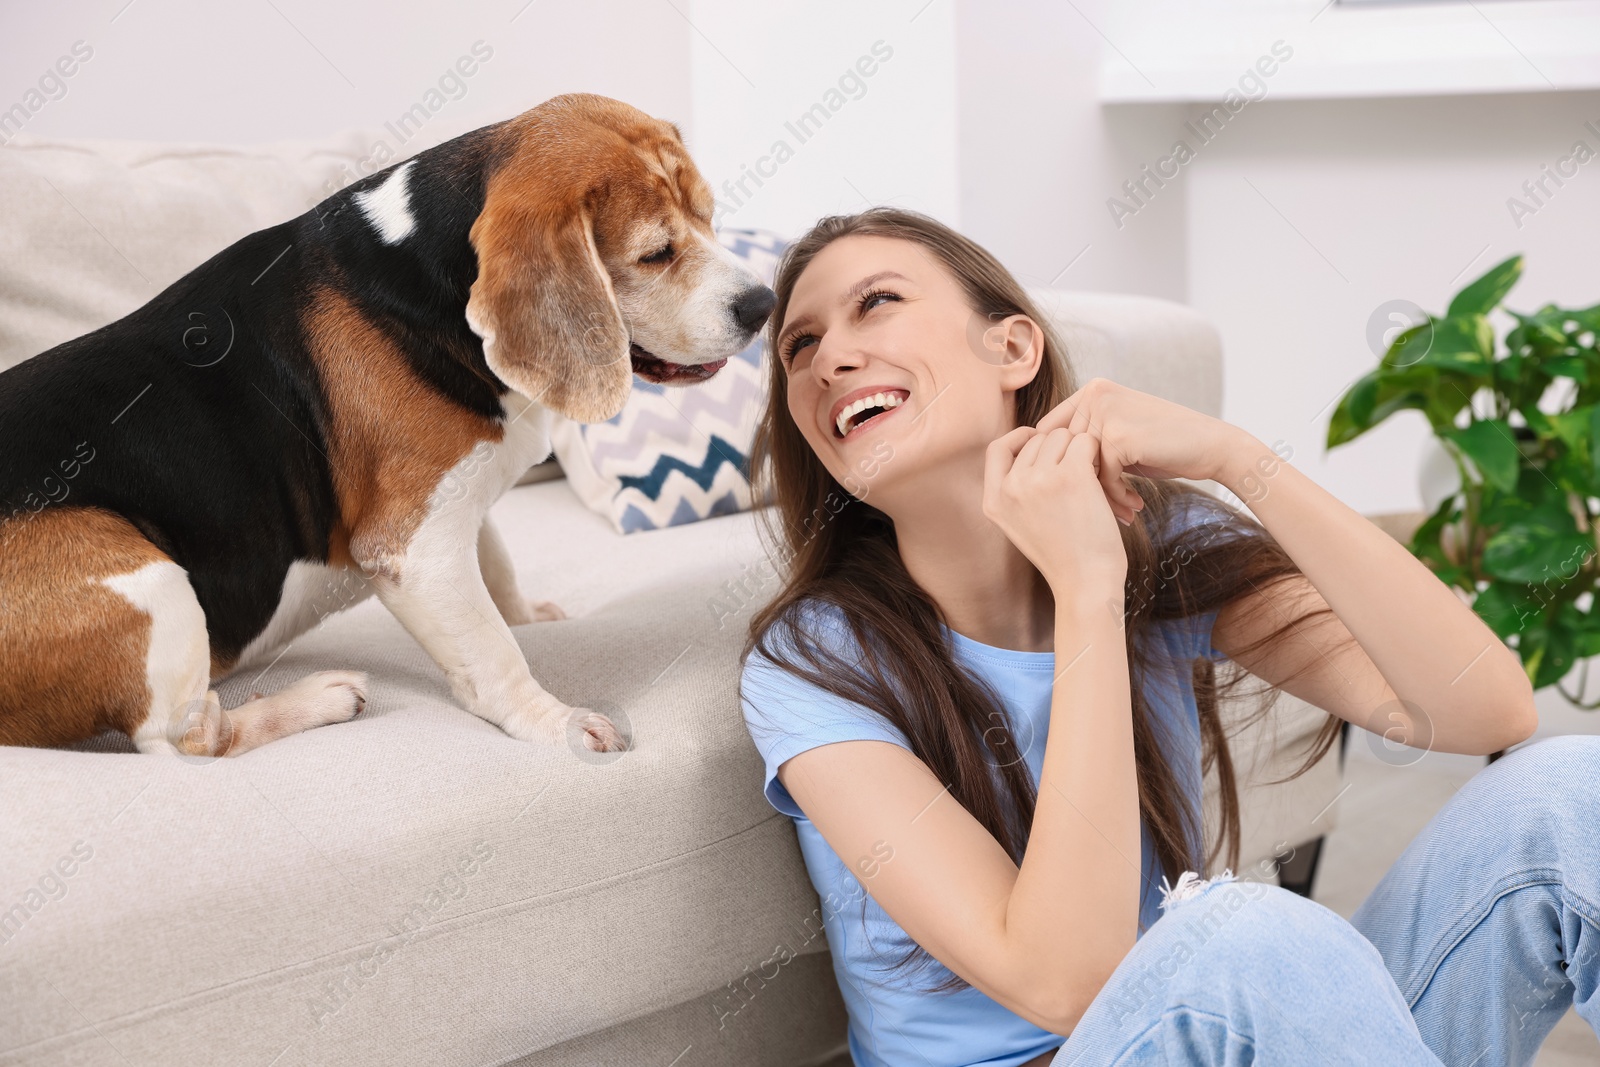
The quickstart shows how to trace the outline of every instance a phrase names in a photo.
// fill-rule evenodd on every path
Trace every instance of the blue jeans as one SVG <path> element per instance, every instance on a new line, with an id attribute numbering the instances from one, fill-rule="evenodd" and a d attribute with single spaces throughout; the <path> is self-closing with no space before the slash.
<path id="1" fill-rule="evenodd" d="M 1156 922 L 1140 937 L 1051 1062 L 1051 1067 L 1133 1067 L 1137 1065 L 1349 1065 L 1395 1067 L 1498 1067 L 1527 1064 L 1569 1006 L 1600 1032 L 1600 736 L 1560 736 L 1528 744 L 1481 770 L 1451 798 L 1406 849 L 1348 922 L 1328 908 L 1272 884 L 1237 881 L 1228 873 L 1197 885 L 1187 872 Z"/>

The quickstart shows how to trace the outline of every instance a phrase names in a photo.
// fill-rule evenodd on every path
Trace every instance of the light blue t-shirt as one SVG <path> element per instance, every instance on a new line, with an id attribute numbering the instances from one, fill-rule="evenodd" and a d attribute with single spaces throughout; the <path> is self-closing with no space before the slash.
<path id="1" fill-rule="evenodd" d="M 1065 1036 L 1047 1032 L 970 986 L 951 994 L 924 991 L 952 973 L 935 959 L 906 978 L 891 974 L 887 966 L 914 942 L 871 896 L 799 807 L 776 776 L 780 764 L 799 753 L 834 741 L 880 739 L 911 749 L 907 737 L 879 713 L 797 678 L 754 650 L 742 666 L 741 699 L 747 726 L 765 764 L 765 795 L 775 809 L 793 818 L 807 871 L 822 903 L 824 927 L 849 1019 L 848 1044 L 856 1067 L 977 1067 L 1013 1067 L 1062 1044 Z M 1055 658 L 1052 652 L 1029 652 L 988 646 L 947 628 L 957 661 L 993 686 L 1010 717 L 1009 724 L 1035 785 L 1039 783 L 1049 726 Z M 1176 666 L 1169 684 L 1149 684 L 1144 694 L 1172 740 L 1164 742 L 1178 779 L 1198 812 L 1202 785 L 1199 721 L 1187 661 L 1224 658 L 1209 644 L 1215 610 L 1201 615 L 1154 624 L 1153 635 L 1171 649 Z M 1141 820 L 1144 880 L 1140 915 L 1146 929 L 1158 919 L 1161 877 L 1174 882 L 1180 872 L 1162 872 L 1149 831 Z M 853 647 L 853 638 L 837 607 L 807 601 L 812 625 L 822 625 L 829 647 L 840 651 Z M 779 640 L 780 628 L 770 634 L 788 656 L 793 652 Z"/>

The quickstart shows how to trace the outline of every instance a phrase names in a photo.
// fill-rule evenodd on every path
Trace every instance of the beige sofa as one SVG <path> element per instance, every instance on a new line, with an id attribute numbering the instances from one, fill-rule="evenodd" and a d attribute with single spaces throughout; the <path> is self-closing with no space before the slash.
<path id="1" fill-rule="evenodd" d="M 762 766 L 739 715 L 738 654 L 750 609 L 773 592 L 749 513 L 623 537 L 582 505 L 550 463 L 493 508 L 526 591 L 564 606 L 568 620 L 512 628 L 539 679 L 560 698 L 606 711 L 633 736 L 631 751 L 610 755 L 528 746 L 453 706 L 441 672 L 375 599 L 330 618 L 272 661 L 243 666 L 218 686 L 226 704 L 321 668 L 369 671 L 371 700 L 359 720 L 305 733 L 226 761 L 193 761 L 133 755 L 113 736 L 68 750 L 0 749 L 0 1065 L 175 1063 L 385 1065 L 844 1064 L 845 1016 L 791 823 L 761 797 Z M 44 142 L 24 136 L 0 151 L 0 189 L 9 217 L 0 234 L 0 368 L 124 314 L 231 240 L 305 209 L 354 174 L 374 138 L 356 133 L 330 142 L 249 148 Z M 1069 343 L 1081 377 L 1104 375 L 1217 415 L 1222 368 L 1217 334 L 1190 309 L 1140 297 L 1038 291 Z M 1284 696 L 1266 725 L 1238 738 L 1247 876 L 1292 847 L 1302 868 L 1312 843 L 1334 826 L 1340 781 L 1338 749 L 1293 784 L 1251 786 L 1298 764 L 1324 713 Z"/>

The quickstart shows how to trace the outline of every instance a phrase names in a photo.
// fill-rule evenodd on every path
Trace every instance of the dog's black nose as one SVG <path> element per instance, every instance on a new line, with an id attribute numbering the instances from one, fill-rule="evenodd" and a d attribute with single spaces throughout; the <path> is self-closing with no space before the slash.
<path id="1" fill-rule="evenodd" d="M 753 332 L 759 329 L 766 321 L 777 299 L 773 290 L 763 285 L 757 285 L 746 290 L 733 302 L 732 311 L 735 319 L 745 330 Z"/>

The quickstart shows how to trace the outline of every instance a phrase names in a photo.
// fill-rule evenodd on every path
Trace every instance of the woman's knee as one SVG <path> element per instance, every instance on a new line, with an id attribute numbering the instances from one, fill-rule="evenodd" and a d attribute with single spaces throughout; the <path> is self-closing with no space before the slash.
<path id="1" fill-rule="evenodd" d="M 1278 945 L 1295 943 L 1286 939 L 1339 933 L 1340 918 L 1325 907 L 1300 895 L 1271 883 L 1236 880 L 1226 873 L 1192 894 L 1167 901 L 1162 919 L 1172 918 L 1191 935 L 1201 937 L 1208 946 L 1216 938 L 1225 938 L 1233 949 L 1254 944 Z"/>
<path id="2" fill-rule="evenodd" d="M 1600 815 L 1600 799 L 1592 785 L 1600 776 L 1600 735 L 1564 735 L 1545 738 L 1516 749 L 1478 773 L 1451 798 L 1452 813 L 1486 831 L 1511 825 L 1543 833 L 1552 828 L 1552 823 L 1573 822 L 1589 828 Z"/>
<path id="3" fill-rule="evenodd" d="M 1586 786 L 1600 774 L 1600 735 L 1560 735 L 1543 738 L 1516 749 L 1491 765 L 1485 772 L 1507 773 L 1514 767 L 1521 777 L 1537 776 L 1544 784 L 1569 784 L 1580 787 Z"/>
<path id="4" fill-rule="evenodd" d="M 1097 998 L 1067 1047 L 1123 1047 L 1130 1034 L 1163 1034 L 1170 1040 L 1174 1019 L 1224 1022 L 1228 1034 L 1244 1035 L 1259 1047 L 1278 1049 L 1287 1062 L 1311 1062 L 1288 1049 L 1305 1040 L 1301 1021 L 1316 1018 L 1320 1028 L 1360 1026 L 1367 1046 L 1406 1049 L 1408 1040 L 1420 1048 L 1411 1017 L 1376 949 L 1350 924 L 1321 904 L 1269 883 L 1235 881 L 1229 875 L 1206 883 L 1182 881 L 1158 921 L 1141 938 Z"/>
<path id="5" fill-rule="evenodd" d="M 1348 922 L 1324 906 L 1274 884 L 1234 880 L 1227 874 L 1166 903 L 1162 917 L 1134 947 L 1146 984 L 1176 981 L 1193 989 L 1227 982 L 1239 975 L 1270 983 L 1275 972 L 1300 965 L 1296 961 L 1351 953 L 1381 965 L 1381 956 Z"/>

